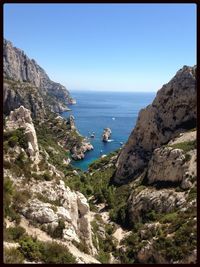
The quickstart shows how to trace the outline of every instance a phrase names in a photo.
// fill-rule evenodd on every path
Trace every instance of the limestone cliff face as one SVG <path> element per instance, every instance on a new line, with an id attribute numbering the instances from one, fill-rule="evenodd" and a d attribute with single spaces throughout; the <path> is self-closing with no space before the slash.
<path id="1" fill-rule="evenodd" d="M 74 240 L 80 242 L 81 238 L 85 240 L 90 250 L 91 255 L 95 253 L 92 242 L 92 234 L 90 222 L 90 210 L 88 202 L 84 195 L 79 192 L 70 190 L 70 188 L 65 186 L 64 181 L 60 180 L 58 185 L 55 181 L 51 182 L 38 182 L 40 183 L 32 182 L 28 187 L 32 195 L 32 197 L 26 204 L 22 211 L 23 215 L 30 220 L 37 222 L 35 223 L 43 224 L 43 228 L 47 228 L 50 227 L 54 229 L 57 226 L 60 219 L 64 220 L 65 224 L 63 231 L 63 239 L 70 241 Z M 38 194 L 45 196 L 47 202 L 45 203 L 37 199 Z M 52 202 L 60 203 L 56 210 L 53 207 Z"/>
<path id="2" fill-rule="evenodd" d="M 4 40 L 3 55 L 3 61 L 4 67 L 3 69 L 4 79 L 8 80 L 4 89 L 4 109 L 7 114 L 11 111 L 9 107 L 14 105 L 14 107 L 19 107 L 20 104 L 23 104 L 24 98 L 31 101 L 31 96 L 36 95 L 28 90 L 24 89 L 24 94 L 22 97 L 21 92 L 23 90 L 16 90 L 16 84 L 20 85 L 26 83 L 25 87 L 29 87 L 37 88 L 37 94 L 39 94 L 39 103 L 42 97 L 43 102 L 46 102 L 46 106 L 50 107 L 52 111 L 58 112 L 63 111 L 68 109 L 67 105 L 71 100 L 69 93 L 65 87 L 58 83 L 51 81 L 46 73 L 35 61 L 28 58 L 23 51 L 13 46 L 11 42 Z M 14 84 L 11 82 L 13 81 L 17 82 Z M 12 105 L 7 102 L 11 101 Z M 15 91 L 13 88 L 15 85 Z M 38 104 L 40 107 L 42 105 Z"/>
<path id="3" fill-rule="evenodd" d="M 62 230 L 62 237 L 63 241 L 74 241 L 78 242 L 84 241 L 92 255 L 96 253 L 92 240 L 91 217 L 89 204 L 85 196 L 79 192 L 71 190 L 64 182 L 65 175 L 50 161 L 52 160 L 39 141 L 31 116 L 31 111 L 22 106 L 11 112 L 9 116 L 5 118 L 5 123 L 4 134 L 8 137 L 11 133 L 10 140 L 15 140 L 16 136 L 12 133 L 23 128 L 23 136 L 26 137 L 26 147 L 16 140 L 12 146 L 7 140 L 7 148 L 4 152 L 4 160 L 8 163 L 4 170 L 4 177 L 9 177 L 15 185 L 15 191 L 22 195 L 24 191 L 28 192 L 28 197 L 25 202 L 20 204 L 17 212 L 26 219 L 37 224 L 37 227 L 43 226 L 43 230 L 47 232 L 50 227 L 53 232 L 58 226 L 60 219 L 65 223 Z M 56 147 L 52 148 L 48 145 L 48 152 L 52 149 L 54 154 L 51 155 L 59 154 L 59 150 L 56 150 Z M 58 116 L 57 119 L 61 123 L 64 119 Z M 46 182 L 44 177 L 47 177 Z"/>
<path id="4" fill-rule="evenodd" d="M 22 106 L 21 106 L 13 111 L 12 110 L 6 122 L 6 126 L 4 130 L 9 131 L 15 130 L 19 128 L 23 128 L 25 130 L 24 134 L 26 135 L 28 143 L 28 146 L 27 151 L 29 155 L 31 160 L 36 164 L 39 162 L 39 150 L 37 138 L 35 129 L 32 120 L 30 111 Z"/>
<path id="5" fill-rule="evenodd" d="M 140 111 L 136 125 L 129 138 L 125 146 L 122 150 L 120 154 L 116 165 L 117 169 L 113 180 L 117 183 L 124 183 L 130 179 L 135 179 L 138 174 L 146 167 L 151 157 L 153 150 L 168 142 L 179 133 L 185 129 L 189 129 L 196 126 L 196 121 L 197 117 L 196 110 L 196 67 L 191 67 L 185 66 L 179 70 L 169 83 L 165 84 L 158 92 L 156 97 L 151 105 L 148 106 Z"/>

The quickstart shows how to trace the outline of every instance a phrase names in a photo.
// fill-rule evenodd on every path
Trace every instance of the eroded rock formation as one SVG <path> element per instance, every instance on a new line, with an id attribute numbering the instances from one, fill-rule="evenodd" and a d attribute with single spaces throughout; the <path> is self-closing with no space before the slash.
<path id="1" fill-rule="evenodd" d="M 110 128 L 105 128 L 102 135 L 102 139 L 104 142 L 108 142 L 108 140 L 110 137 L 112 132 Z"/>
<path id="2" fill-rule="evenodd" d="M 39 151 L 37 138 L 36 133 L 33 122 L 32 123 L 31 113 L 30 111 L 22 106 L 21 106 L 13 111 L 12 110 L 6 122 L 6 126 L 5 130 L 10 131 L 15 130 L 19 128 L 23 128 L 26 136 L 27 137 L 28 145 L 27 151 L 32 161 L 37 164 L 39 161 Z"/>
<path id="3" fill-rule="evenodd" d="M 128 180 L 133 179 L 139 174 L 148 163 L 151 157 L 153 150 L 168 142 L 180 132 L 185 129 L 189 129 L 196 126 L 197 113 L 196 112 L 196 67 L 191 67 L 185 66 L 180 70 L 179 70 L 169 83 L 165 84 L 158 92 L 156 97 L 152 104 L 140 111 L 136 125 L 127 142 L 120 154 L 116 166 L 117 166 L 117 170 L 114 176 L 114 181 L 117 183 L 124 183 Z"/>
<path id="4" fill-rule="evenodd" d="M 51 81 L 45 71 L 37 64 L 35 60 L 29 59 L 25 53 L 21 50 L 13 46 L 12 43 L 4 39 L 3 63 L 4 87 L 4 113 L 9 114 L 11 110 L 20 106 L 23 105 L 31 110 L 33 114 L 38 116 L 42 112 L 41 108 L 50 108 L 51 111 L 58 112 L 62 112 L 68 110 L 67 104 L 71 102 L 71 98 L 69 93 L 66 88 L 62 85 L 58 83 Z"/>

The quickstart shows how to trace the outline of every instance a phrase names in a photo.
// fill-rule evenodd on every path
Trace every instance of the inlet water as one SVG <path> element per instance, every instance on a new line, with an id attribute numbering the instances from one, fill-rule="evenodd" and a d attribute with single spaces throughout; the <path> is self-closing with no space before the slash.
<path id="1" fill-rule="evenodd" d="M 126 142 L 135 125 L 139 111 L 143 108 L 152 103 L 156 93 L 141 93 L 119 92 L 106 92 L 84 91 L 75 91 L 71 93 L 78 103 L 75 105 L 70 105 L 71 111 L 60 114 L 65 118 L 72 114 L 75 118 L 76 127 L 82 136 L 88 137 L 94 148 L 94 150 L 87 152 L 83 160 L 76 161 L 72 161 L 73 165 L 83 170 L 87 170 L 89 164 L 104 154 L 108 154 L 113 151 L 121 147 L 122 143 Z M 109 127 L 112 131 L 111 142 L 106 143 L 102 141 L 102 137 L 103 129 Z M 90 137 L 94 131 L 94 138 Z"/>

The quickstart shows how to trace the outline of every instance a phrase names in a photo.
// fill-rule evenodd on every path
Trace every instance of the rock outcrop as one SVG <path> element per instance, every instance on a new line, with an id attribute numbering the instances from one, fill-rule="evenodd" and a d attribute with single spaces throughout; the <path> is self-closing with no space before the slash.
<path id="1" fill-rule="evenodd" d="M 110 137 L 112 132 L 110 128 L 105 128 L 103 133 L 102 136 L 102 141 L 107 142 L 108 142 L 108 140 Z"/>
<path id="2" fill-rule="evenodd" d="M 177 182 L 181 182 L 186 171 L 186 166 L 184 165 L 185 161 L 185 156 L 183 150 L 179 149 L 174 149 L 171 147 L 162 147 L 154 150 L 151 160 L 149 161 L 148 168 L 148 173 L 147 175 L 148 179 L 148 183 L 151 184 L 160 181 Z"/>
<path id="3" fill-rule="evenodd" d="M 158 190 L 155 190 L 155 188 L 145 188 L 145 189 L 138 193 L 133 192 L 130 197 L 128 201 L 128 206 L 129 218 L 133 223 L 137 223 L 149 218 L 148 217 L 149 213 L 153 210 L 156 213 L 168 213 L 172 211 L 176 208 L 181 208 L 185 203 L 187 194 L 184 192 L 176 192 L 172 189 L 166 189 L 166 188 Z"/>
<path id="4" fill-rule="evenodd" d="M 114 182 L 121 184 L 131 179 L 135 179 L 138 175 L 148 163 L 151 157 L 153 150 L 168 142 L 179 133 L 185 129 L 189 129 L 196 126 L 197 113 L 196 112 L 196 67 L 191 67 L 185 66 L 180 70 L 179 70 L 171 81 L 163 86 L 158 92 L 156 97 L 151 105 L 140 111 L 136 125 L 127 142 L 120 154 L 116 165 L 117 169 L 113 178 Z"/>
<path id="5" fill-rule="evenodd" d="M 75 130 L 76 129 L 75 125 L 75 121 L 74 116 L 70 115 L 68 121 L 67 122 L 69 125 L 71 130 Z"/>
<path id="6" fill-rule="evenodd" d="M 84 158 L 85 157 L 84 153 L 86 152 L 94 149 L 93 145 L 86 140 L 84 139 L 79 147 L 75 146 L 73 147 L 71 151 L 72 153 L 72 158 L 75 160 L 80 160 Z"/>
<path id="7" fill-rule="evenodd" d="M 89 248 L 91 253 L 94 254 L 95 252 L 92 242 L 92 234 L 90 222 L 90 211 L 88 202 L 84 195 L 79 192 L 70 190 L 70 188 L 65 185 L 64 181 L 60 180 L 58 185 L 54 182 L 46 182 L 33 183 L 29 185 L 29 189 L 33 196 L 33 199 L 30 199 L 26 204 L 22 212 L 25 217 L 33 221 L 38 223 L 43 224 L 43 227 L 50 225 L 54 229 L 58 224 L 59 219 L 63 219 L 65 223 L 65 227 L 63 230 L 63 238 L 70 241 L 74 240 L 80 243 L 80 238 L 84 239 Z M 46 203 L 43 202 L 34 197 L 34 194 L 40 194 L 46 199 Z M 59 203 L 59 205 L 52 204 L 50 203 Z"/>
<path id="8" fill-rule="evenodd" d="M 33 122 L 32 123 L 31 113 L 30 111 L 22 106 L 21 106 L 13 111 L 12 110 L 6 122 L 6 126 L 5 131 L 10 131 L 15 130 L 19 128 L 23 128 L 24 129 L 24 133 L 27 138 L 28 146 L 27 151 L 29 155 L 31 160 L 36 164 L 39 162 L 39 151 L 37 138 L 36 133 Z"/>
<path id="9" fill-rule="evenodd" d="M 46 106 L 51 110 L 55 112 L 62 112 L 68 109 L 67 104 L 71 103 L 71 98 L 66 88 L 62 85 L 58 83 L 51 81 L 45 71 L 37 64 L 35 60 L 28 58 L 23 51 L 15 47 L 13 47 L 12 43 L 4 39 L 3 63 L 4 67 L 3 69 L 4 79 L 5 84 L 4 87 L 4 113 L 8 115 L 12 109 L 19 107 L 19 105 L 25 105 L 26 108 L 31 108 L 29 107 L 35 105 L 37 106 L 33 109 L 35 112 L 39 112 L 39 108 Z"/>

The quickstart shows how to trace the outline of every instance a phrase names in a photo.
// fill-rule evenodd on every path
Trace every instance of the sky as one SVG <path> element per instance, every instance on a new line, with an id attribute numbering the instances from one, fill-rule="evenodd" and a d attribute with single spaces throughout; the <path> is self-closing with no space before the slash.
<path id="1" fill-rule="evenodd" d="M 154 92 L 161 88 L 163 84 L 168 82 L 183 65 L 188 65 L 192 66 L 196 64 L 196 4 L 190 4 L 4 4 L 4 37 L 26 53 L 28 57 L 33 58 L 47 73 L 51 79 L 64 85 L 70 90 L 92 90 Z"/>

